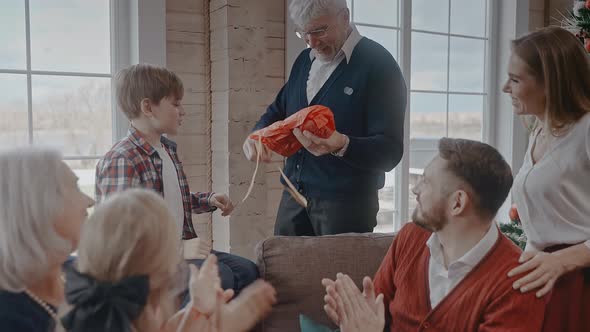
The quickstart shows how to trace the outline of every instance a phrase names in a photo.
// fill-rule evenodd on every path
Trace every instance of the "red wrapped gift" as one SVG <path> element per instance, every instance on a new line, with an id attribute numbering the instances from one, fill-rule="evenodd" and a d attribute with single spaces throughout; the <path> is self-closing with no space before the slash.
<path id="1" fill-rule="evenodd" d="M 299 111 L 282 121 L 278 121 L 267 127 L 259 130 L 251 134 L 249 138 L 258 141 L 261 134 L 261 142 L 271 150 L 283 156 L 288 157 L 297 152 L 303 146 L 292 133 L 293 129 L 298 128 L 302 131 L 308 131 L 317 136 L 323 138 L 329 138 L 335 130 L 335 123 L 332 111 L 327 107 L 320 105 L 313 105 Z"/>

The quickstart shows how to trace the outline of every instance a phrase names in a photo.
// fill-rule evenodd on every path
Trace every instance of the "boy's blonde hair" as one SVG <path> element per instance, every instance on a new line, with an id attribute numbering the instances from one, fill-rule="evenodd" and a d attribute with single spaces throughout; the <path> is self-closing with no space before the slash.
<path id="1" fill-rule="evenodd" d="M 148 189 L 130 189 L 112 195 L 97 207 L 84 226 L 79 246 L 77 266 L 79 271 L 103 282 L 117 282 L 126 277 L 144 275 L 149 277 L 150 292 L 147 305 L 157 305 L 161 310 L 163 320 L 170 318 L 175 311 L 176 300 L 182 286 L 180 279 L 183 271 L 178 271 L 181 262 L 180 247 L 180 237 L 171 215 L 162 197 Z M 154 322 L 145 309 L 134 323 L 135 329 L 143 331 Z"/>
<path id="2" fill-rule="evenodd" d="M 141 101 L 146 98 L 158 106 L 160 101 L 167 97 L 174 97 L 178 99 L 182 99 L 184 92 L 182 81 L 175 73 L 165 68 L 146 64 L 136 64 L 120 71 L 117 75 L 116 82 L 116 94 L 119 107 L 129 120 L 139 117 L 141 113 Z"/>
<path id="3" fill-rule="evenodd" d="M 562 129 L 566 129 L 590 111 L 590 59 L 578 38 L 571 33 L 559 27 L 548 27 L 526 35 L 513 41 L 512 46 L 513 53 L 526 63 L 530 72 L 543 87 L 546 100 L 546 121 L 553 133 L 559 133 Z M 534 129 L 539 123 L 535 120 L 530 124 Z"/>

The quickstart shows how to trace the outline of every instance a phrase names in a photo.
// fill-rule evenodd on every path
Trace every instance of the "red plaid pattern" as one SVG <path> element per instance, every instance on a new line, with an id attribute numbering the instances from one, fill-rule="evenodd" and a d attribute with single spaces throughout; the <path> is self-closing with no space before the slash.
<path id="1" fill-rule="evenodd" d="M 96 167 L 96 182 L 95 189 L 96 201 L 100 203 L 107 196 L 112 193 L 138 187 L 152 189 L 159 193 L 163 196 L 162 169 L 162 161 L 157 152 L 141 135 L 135 128 L 130 127 L 128 136 L 117 143 L 99 161 Z M 162 136 L 161 141 L 165 149 L 169 154 L 176 168 L 183 201 L 184 213 L 183 239 L 189 239 L 197 237 L 192 221 L 192 212 L 197 214 L 214 211 L 217 207 L 210 206 L 209 202 L 212 192 L 203 192 L 191 193 L 188 183 L 176 150 L 176 143 Z"/>

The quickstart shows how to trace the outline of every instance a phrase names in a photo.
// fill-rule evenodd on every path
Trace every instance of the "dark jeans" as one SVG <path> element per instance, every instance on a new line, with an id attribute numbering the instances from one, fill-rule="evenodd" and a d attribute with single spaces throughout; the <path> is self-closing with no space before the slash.
<path id="1" fill-rule="evenodd" d="M 275 225 L 275 235 L 299 236 L 315 236 L 345 233 L 361 233 L 372 232 L 377 223 L 376 218 L 379 207 L 377 192 L 367 195 L 329 199 L 307 197 L 309 207 L 305 208 L 297 203 L 288 192 L 284 190 L 279 207 Z"/>
<path id="2" fill-rule="evenodd" d="M 222 287 L 224 290 L 229 289 L 233 289 L 236 296 L 247 286 L 259 278 L 259 272 L 255 263 L 245 258 L 231 254 L 212 250 L 212 252 L 218 259 L 218 264 Z M 200 268 L 204 261 L 203 259 L 194 259 L 192 260 L 187 260 L 187 264 L 194 264 Z M 183 306 L 188 302 L 189 298 L 188 289 L 184 292 L 183 299 Z"/>

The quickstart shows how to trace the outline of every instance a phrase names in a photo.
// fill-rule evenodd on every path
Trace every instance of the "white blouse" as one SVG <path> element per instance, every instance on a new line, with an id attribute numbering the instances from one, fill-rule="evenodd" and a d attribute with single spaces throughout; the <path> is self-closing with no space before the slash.
<path id="1" fill-rule="evenodd" d="M 532 158 L 532 149 L 539 133 L 538 129 L 532 133 L 522 168 L 515 178 L 512 192 L 527 239 L 527 250 L 541 250 L 547 247 L 558 244 L 577 244 L 583 242 L 590 248 L 590 114 L 586 114 L 562 136 L 554 137 L 543 157 L 534 164 Z"/>

